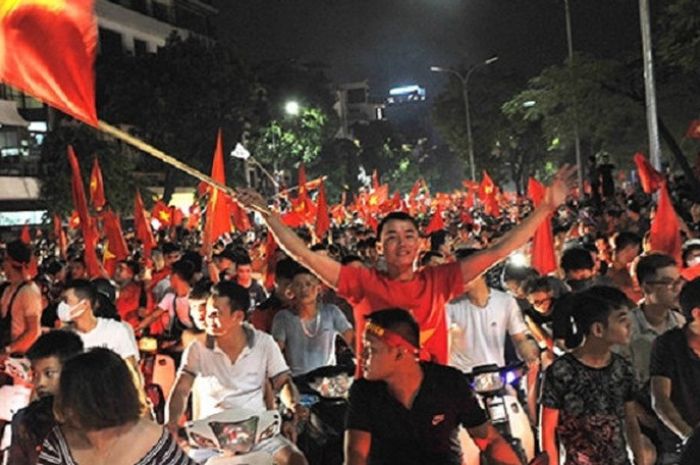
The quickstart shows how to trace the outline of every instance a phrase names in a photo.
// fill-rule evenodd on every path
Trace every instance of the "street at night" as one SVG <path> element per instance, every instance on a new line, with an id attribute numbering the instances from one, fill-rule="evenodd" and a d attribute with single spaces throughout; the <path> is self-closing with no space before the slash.
<path id="1" fill-rule="evenodd" d="M 0 465 L 700 465 L 700 3 L 689 0 L 334 0 L 0 0 Z"/>

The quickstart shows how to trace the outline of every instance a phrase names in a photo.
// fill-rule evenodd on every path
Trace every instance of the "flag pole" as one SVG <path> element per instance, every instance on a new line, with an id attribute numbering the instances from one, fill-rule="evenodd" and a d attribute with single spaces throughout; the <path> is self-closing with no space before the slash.
<path id="1" fill-rule="evenodd" d="M 219 182 L 207 175 L 139 139 L 120 129 L 99 119 L 97 128 L 110 135 L 162 161 L 167 164 L 176 168 L 184 172 L 197 179 L 215 187 L 221 190 L 233 198 L 237 195 L 234 189 Z M 252 209 L 256 210 L 260 213 L 266 213 L 266 210 L 251 204 Z"/>

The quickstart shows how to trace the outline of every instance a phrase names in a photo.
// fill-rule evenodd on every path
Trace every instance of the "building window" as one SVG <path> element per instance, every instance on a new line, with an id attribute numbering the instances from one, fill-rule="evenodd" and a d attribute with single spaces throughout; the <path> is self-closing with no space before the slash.
<path id="1" fill-rule="evenodd" d="M 364 103 L 367 101 L 367 97 L 366 90 L 362 88 L 358 89 L 352 89 L 348 90 L 347 95 L 347 100 L 349 104 L 355 104 Z"/>
<path id="2" fill-rule="evenodd" d="M 124 53 L 123 47 L 122 36 L 121 34 L 107 29 L 99 28 L 100 52 L 104 54 L 116 55 Z"/>
<path id="3" fill-rule="evenodd" d="M 148 50 L 147 49 L 147 44 L 144 40 L 134 39 L 134 55 L 137 56 L 141 56 L 147 54 Z"/>

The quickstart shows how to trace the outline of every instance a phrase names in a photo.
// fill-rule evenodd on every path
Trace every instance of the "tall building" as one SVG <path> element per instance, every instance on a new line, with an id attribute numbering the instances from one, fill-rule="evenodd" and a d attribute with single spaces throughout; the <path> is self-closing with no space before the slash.
<path id="1" fill-rule="evenodd" d="M 216 40 L 212 18 L 219 12 L 213 5 L 213 0 L 95 0 L 95 8 L 99 30 L 99 54 L 119 54 L 123 53 L 137 55 L 149 53 L 157 53 L 159 48 L 164 46 L 168 37 L 174 32 L 185 38 L 192 36 L 212 43 Z M 46 134 L 52 123 L 51 112 L 46 105 L 8 86 L 0 84 L 0 190 L 5 191 L 10 188 L 8 177 L 30 177 L 38 174 L 41 145 Z M 16 197 L 0 197 L 0 227 L 9 225 L 1 212 L 15 209 L 22 204 L 24 209 L 32 201 L 26 196 L 38 196 L 37 189 L 24 189 L 17 192 Z M 21 186 L 28 183 L 19 179 Z"/>
<path id="2" fill-rule="evenodd" d="M 363 81 L 342 84 L 338 86 L 337 93 L 337 99 L 334 108 L 338 114 L 340 121 L 340 127 L 337 137 L 342 138 L 353 138 L 353 127 L 358 124 L 367 124 L 372 121 L 380 120 L 384 119 L 384 113 L 385 105 L 381 101 L 370 98 L 370 89 L 367 80 Z"/>

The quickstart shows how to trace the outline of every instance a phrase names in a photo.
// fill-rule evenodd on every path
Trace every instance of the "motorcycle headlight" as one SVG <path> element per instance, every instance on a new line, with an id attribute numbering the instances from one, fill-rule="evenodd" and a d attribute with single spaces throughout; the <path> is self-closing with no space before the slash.
<path id="1" fill-rule="evenodd" d="M 210 422 L 209 425 L 216 436 L 221 448 L 236 453 L 248 453 L 255 444 L 258 421 L 258 417 L 253 417 L 246 420 L 238 422 Z"/>
<path id="2" fill-rule="evenodd" d="M 485 393 L 495 391 L 504 387 L 504 383 L 502 378 L 498 372 L 493 372 L 489 373 L 485 373 L 474 376 L 473 388 L 475 392 L 480 393 Z"/>
<path id="3" fill-rule="evenodd" d="M 141 352 L 148 353 L 156 353 L 158 349 L 158 343 L 157 339 L 149 337 L 142 337 L 139 341 L 138 345 Z"/>

